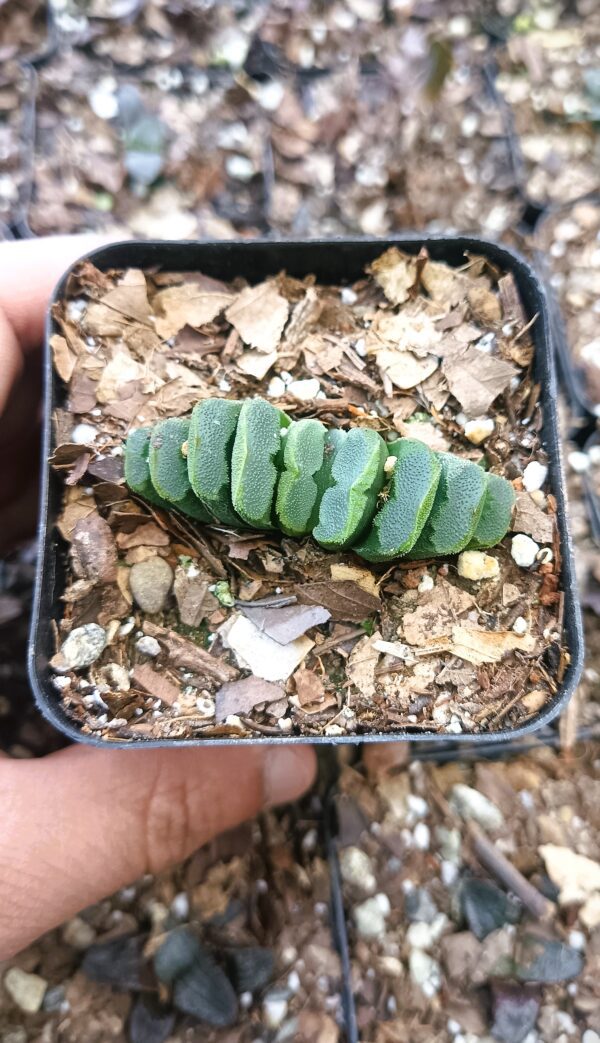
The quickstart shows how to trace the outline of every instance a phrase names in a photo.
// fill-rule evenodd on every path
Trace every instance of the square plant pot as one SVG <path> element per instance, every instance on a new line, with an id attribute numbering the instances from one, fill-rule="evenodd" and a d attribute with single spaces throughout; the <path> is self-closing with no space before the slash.
<path id="1" fill-rule="evenodd" d="M 296 279 L 314 275 L 319 283 L 343 285 L 360 279 L 366 266 L 393 245 L 414 256 L 425 246 L 431 259 L 454 266 L 463 264 L 467 253 L 485 257 L 493 267 L 512 274 L 528 321 L 538 316 L 531 329 L 535 349 L 534 372 L 543 412 L 542 444 L 549 461 L 548 489 L 556 499 L 556 518 L 561 558 L 560 588 L 563 594 L 563 641 L 569 653 L 569 663 L 556 691 L 540 710 L 522 725 L 493 732 L 461 733 L 455 740 L 462 745 L 507 741 L 537 731 L 558 715 L 572 695 L 581 673 L 583 660 L 583 634 L 568 523 L 557 414 L 557 389 L 547 303 L 541 284 L 528 263 L 506 248 L 473 237 L 411 234 L 388 239 L 352 238 L 307 241 L 159 242 L 128 242 L 102 247 L 87 256 L 98 269 L 161 269 L 166 272 L 196 271 L 225 282 L 242 276 L 251 284 L 284 270 Z M 55 652 L 53 624 L 61 619 L 61 600 L 67 577 L 67 547 L 55 527 L 61 507 L 62 483 L 47 463 L 54 448 L 52 415 L 65 401 L 65 388 L 53 368 L 50 339 L 56 331 L 53 320 L 48 317 L 45 362 L 46 387 L 38 571 L 29 653 L 30 678 L 39 708 L 52 723 L 72 739 L 92 744 L 127 747 L 251 743 L 402 741 L 447 743 L 451 738 L 445 731 L 403 731 L 335 736 L 280 736 L 121 739 L 112 735 L 108 741 L 95 734 L 84 733 L 63 708 L 49 662 Z M 67 272 L 55 290 L 53 303 L 64 297 L 68 276 Z"/>

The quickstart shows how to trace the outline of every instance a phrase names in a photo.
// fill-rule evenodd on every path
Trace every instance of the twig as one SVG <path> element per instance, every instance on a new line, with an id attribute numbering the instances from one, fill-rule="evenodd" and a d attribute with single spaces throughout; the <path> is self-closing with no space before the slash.
<path id="1" fill-rule="evenodd" d="M 480 863 L 494 875 L 506 888 L 514 893 L 529 912 L 538 920 L 549 921 L 555 916 L 555 908 L 551 902 L 543 896 L 499 850 L 485 835 L 481 829 L 472 822 L 467 822 L 466 826 L 472 845 L 473 851 Z"/>
<path id="2" fill-rule="evenodd" d="M 518 897 L 525 908 L 538 920 L 550 921 L 555 915 L 555 908 L 551 902 L 545 898 L 501 852 L 496 845 L 492 843 L 478 826 L 470 821 L 464 822 L 452 809 L 430 773 L 429 781 L 433 798 L 443 814 L 459 828 L 465 829 L 473 852 L 478 861 L 508 889 Z"/>
<path id="3" fill-rule="evenodd" d="M 332 637 L 319 645 L 315 645 L 312 651 L 314 655 L 319 656 L 332 649 L 336 648 L 336 646 L 344 644 L 348 641 L 361 636 L 365 636 L 366 632 L 363 627 L 358 627 L 336 637 Z"/>

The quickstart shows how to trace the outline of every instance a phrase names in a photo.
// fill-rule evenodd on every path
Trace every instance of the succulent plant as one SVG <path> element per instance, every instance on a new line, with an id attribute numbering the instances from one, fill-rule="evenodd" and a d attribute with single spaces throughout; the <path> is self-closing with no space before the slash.
<path id="1" fill-rule="evenodd" d="M 174 418 L 161 421 L 152 428 L 132 431 L 125 448 L 125 479 L 132 492 L 158 506 L 176 509 L 199 521 L 263 529 L 279 529 L 293 537 L 310 535 L 325 548 L 336 550 L 350 548 L 370 562 L 385 562 L 405 555 L 413 559 L 453 555 L 465 549 L 484 549 L 498 544 L 509 529 L 515 497 L 511 483 L 471 462 L 446 452 L 435 452 L 419 441 L 404 437 L 387 444 L 373 429 L 329 430 L 318 420 L 306 419 L 293 422 L 272 404 L 256 397 L 241 403 L 225 399 L 206 399 L 196 405 L 190 419 Z"/>

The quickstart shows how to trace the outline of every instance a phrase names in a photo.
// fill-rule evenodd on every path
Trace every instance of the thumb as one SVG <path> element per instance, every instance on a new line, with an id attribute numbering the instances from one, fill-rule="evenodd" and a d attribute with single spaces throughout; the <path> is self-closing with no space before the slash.
<path id="1" fill-rule="evenodd" d="M 0 760 L 0 961 L 88 905 L 127 884 L 146 872 L 156 873 L 181 860 L 216 835 L 257 814 L 263 808 L 295 799 L 312 783 L 315 767 L 314 752 L 308 747 L 280 746 L 235 748 L 177 749 L 150 751 L 98 751 L 76 746 L 36 761 Z"/>

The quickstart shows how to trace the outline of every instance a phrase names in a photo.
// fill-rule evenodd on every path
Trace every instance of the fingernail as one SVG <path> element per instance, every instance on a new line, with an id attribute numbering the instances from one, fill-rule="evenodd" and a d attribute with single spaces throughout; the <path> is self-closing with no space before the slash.
<path id="1" fill-rule="evenodd" d="M 297 799 L 308 789 L 314 780 L 316 769 L 316 759 L 313 749 L 309 746 L 292 747 L 274 747 L 266 750 L 263 770 L 264 792 L 264 800 L 267 807 L 288 802 Z"/>

